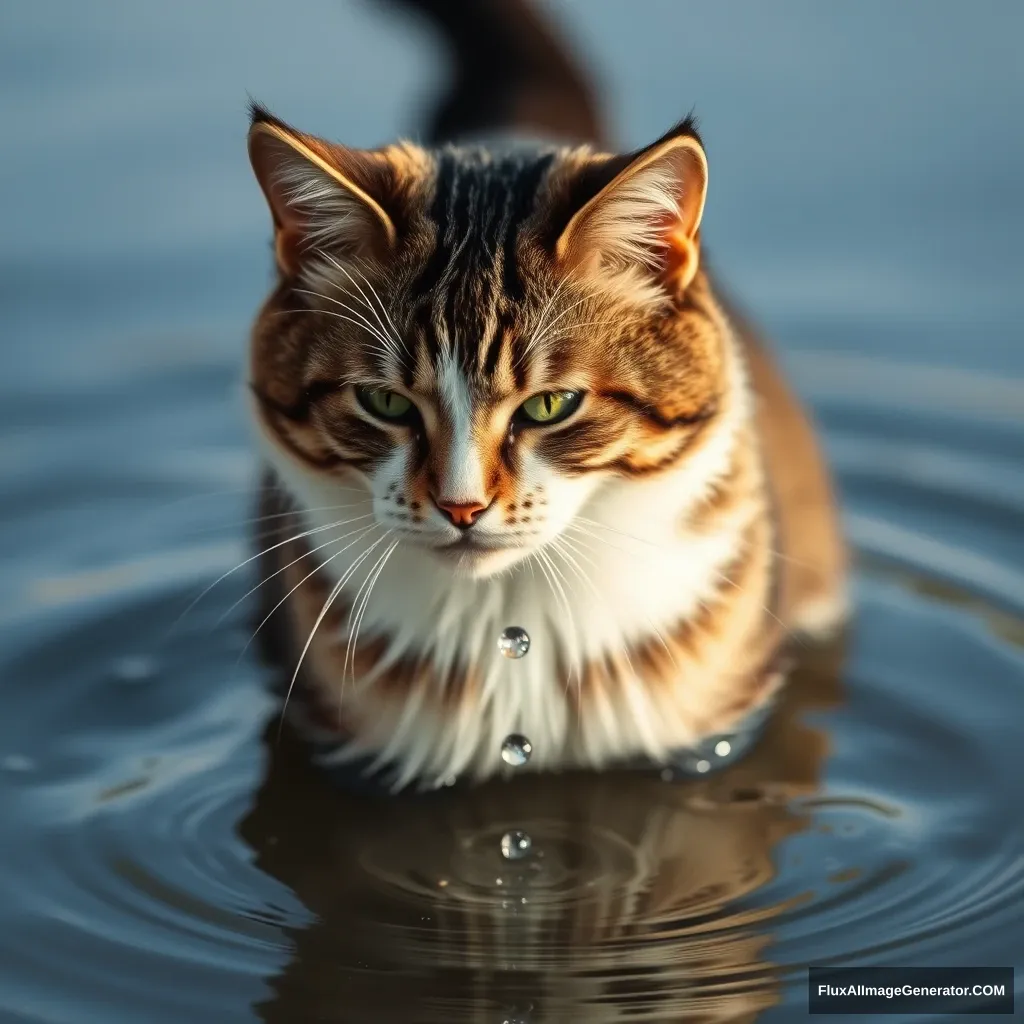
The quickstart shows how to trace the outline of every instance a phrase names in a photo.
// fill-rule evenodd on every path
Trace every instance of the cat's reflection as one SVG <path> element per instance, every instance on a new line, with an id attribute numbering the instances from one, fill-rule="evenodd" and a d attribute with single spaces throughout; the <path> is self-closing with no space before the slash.
<path id="1" fill-rule="evenodd" d="M 828 737 L 805 722 L 806 712 L 837 703 L 840 650 L 834 648 L 797 673 L 758 747 L 742 762 L 707 780 L 683 784 L 624 774 L 525 777 L 465 791 L 454 789 L 422 797 L 376 798 L 341 793 L 306 763 L 302 749 L 272 740 L 269 773 L 241 829 L 263 868 L 295 891 L 317 920 L 294 935 L 295 954 L 258 1010 L 268 1024 L 502 1021 L 575 1022 L 752 1020 L 779 998 L 769 947 L 779 902 L 758 897 L 758 890 L 773 878 L 776 845 L 807 825 L 786 799 L 816 790 Z M 535 851 L 517 864 L 502 860 L 499 837 L 513 827 L 534 836 Z"/>

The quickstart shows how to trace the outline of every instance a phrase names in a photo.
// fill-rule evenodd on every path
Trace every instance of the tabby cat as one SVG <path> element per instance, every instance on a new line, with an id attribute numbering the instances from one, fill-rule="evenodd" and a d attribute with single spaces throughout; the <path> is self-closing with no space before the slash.
<path id="1" fill-rule="evenodd" d="M 502 739 L 521 732 L 533 742 L 532 768 L 605 767 L 638 758 L 661 765 L 709 734 L 728 731 L 770 700 L 784 676 L 784 656 L 794 635 L 831 631 L 844 616 L 844 553 L 827 473 L 808 420 L 753 332 L 724 302 L 702 260 L 700 227 L 708 185 L 708 162 L 695 123 L 688 118 L 645 148 L 619 155 L 588 145 L 522 139 L 356 150 L 305 134 L 254 105 L 249 140 L 251 162 L 272 214 L 277 282 L 255 322 L 249 364 L 252 406 L 266 472 L 262 498 L 264 564 L 288 672 L 289 707 L 339 763 L 358 758 L 397 787 L 486 778 L 502 768 Z M 533 642 L 524 659 L 501 658 L 495 643 L 503 628 L 524 627 Z M 528 128 L 545 129 L 536 109 Z"/>

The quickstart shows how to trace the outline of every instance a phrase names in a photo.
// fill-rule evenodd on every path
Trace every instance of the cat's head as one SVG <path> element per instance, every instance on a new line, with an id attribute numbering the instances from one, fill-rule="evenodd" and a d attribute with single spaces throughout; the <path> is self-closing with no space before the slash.
<path id="1" fill-rule="evenodd" d="M 481 577 L 500 571 L 559 536 L 600 490 L 676 470 L 692 457 L 721 412 L 724 390 L 723 345 L 699 262 L 699 227 L 706 194 L 707 167 L 702 144 L 689 120 L 641 151 L 615 156 L 582 149 L 515 147 L 500 151 L 466 148 L 427 150 L 403 143 L 376 150 L 353 150 L 305 135 L 255 107 L 249 141 L 251 161 L 272 213 L 279 280 L 255 328 L 250 371 L 258 423 L 276 464 L 305 500 L 353 508 L 396 537 L 431 550 L 450 567 Z"/>

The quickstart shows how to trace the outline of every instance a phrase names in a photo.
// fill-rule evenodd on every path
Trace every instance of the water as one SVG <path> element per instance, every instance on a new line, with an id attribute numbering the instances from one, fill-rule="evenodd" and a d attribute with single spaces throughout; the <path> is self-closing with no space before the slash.
<path id="1" fill-rule="evenodd" d="M 265 672 L 245 645 L 252 627 L 246 604 L 231 608 L 256 581 L 240 570 L 170 629 L 197 592 L 244 557 L 253 473 L 238 381 L 245 325 L 267 281 L 267 225 L 241 146 L 246 88 L 293 119 L 368 145 L 416 123 L 408 104 L 430 76 L 425 41 L 393 19 L 333 0 L 306 0 L 303 47 L 281 47 L 281 4 L 79 4 L 9 4 L 0 38 L 0 99 L 11 144 L 0 164 L 3 343 L 0 547 L 0 1023 L 5 1024 L 179 1024 L 404 1022 L 749 1019 L 781 1024 L 803 1017 L 805 964 L 1024 964 L 1024 750 L 1019 739 L 1024 677 L 1024 354 L 1018 249 L 1024 217 L 1024 144 L 1007 126 L 1023 103 L 1020 4 L 750 4 L 708 5 L 682 23 L 674 0 L 648 0 L 641 20 L 613 1 L 559 8 L 615 85 L 615 109 L 630 144 L 654 136 L 696 102 L 712 152 L 708 231 L 716 261 L 777 336 L 795 381 L 813 403 L 839 476 L 847 528 L 857 549 L 856 618 L 844 643 L 806 658 L 760 741 L 745 757 L 699 777 L 515 774 L 511 780 L 382 802 L 334 790 L 278 730 Z M 501 856 L 501 837 L 513 826 L 530 834 L 534 855 L 514 863 Z"/>
<path id="2" fill-rule="evenodd" d="M 528 763 L 532 754 L 532 745 L 528 738 L 518 734 L 511 734 L 502 742 L 501 755 L 505 763 L 513 767 L 521 767 Z"/>
<path id="3" fill-rule="evenodd" d="M 525 656 L 530 647 L 530 638 L 527 632 L 520 627 L 510 626 L 503 630 L 498 640 L 498 650 L 508 659 L 519 659 Z"/>
<path id="4" fill-rule="evenodd" d="M 528 833 L 521 830 L 512 830 L 502 835 L 500 846 L 502 854 L 506 860 L 519 860 L 529 855 L 532 847 L 532 840 Z"/>

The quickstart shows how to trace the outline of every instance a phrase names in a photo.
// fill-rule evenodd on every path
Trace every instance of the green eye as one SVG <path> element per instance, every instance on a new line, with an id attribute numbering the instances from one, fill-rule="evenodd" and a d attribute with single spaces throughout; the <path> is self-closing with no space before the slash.
<path id="1" fill-rule="evenodd" d="M 518 411 L 522 419 L 530 423 L 549 425 L 565 419 L 577 409 L 583 397 L 582 392 L 561 391 L 557 392 L 543 392 L 530 398 L 520 406 Z"/>
<path id="2" fill-rule="evenodd" d="M 364 388 L 357 388 L 357 397 L 366 410 L 381 418 L 394 421 L 404 419 L 413 408 L 412 402 L 404 396 L 394 391 Z"/>

